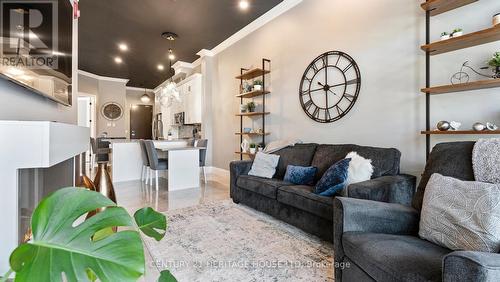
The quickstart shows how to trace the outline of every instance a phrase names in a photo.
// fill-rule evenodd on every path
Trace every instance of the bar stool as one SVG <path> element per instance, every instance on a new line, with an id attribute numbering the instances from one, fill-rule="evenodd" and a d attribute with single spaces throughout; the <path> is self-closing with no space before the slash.
<path id="1" fill-rule="evenodd" d="M 206 167 L 206 156 L 208 141 L 207 139 L 198 139 L 200 140 L 195 140 L 194 145 L 194 147 L 203 147 L 203 149 L 200 149 L 200 153 L 199 166 L 202 168 L 203 176 L 204 183 L 207 183 L 206 176 L 205 165 Z"/>
<path id="2" fill-rule="evenodd" d="M 140 140 L 141 152 L 142 162 L 143 164 L 141 172 L 141 181 L 145 182 L 146 186 L 148 183 L 150 171 L 149 159 L 147 153 L 146 146 L 144 140 Z"/>
<path id="3" fill-rule="evenodd" d="M 152 171 L 156 172 L 155 173 L 155 180 L 156 188 L 157 192 L 159 190 L 158 177 L 158 171 L 164 171 L 168 170 L 168 160 L 166 159 L 161 159 L 158 157 L 158 153 L 155 148 L 154 143 L 152 140 L 144 140 L 144 143 L 146 150 L 149 162 L 150 172 L 150 176 L 151 186 L 152 184 Z"/>

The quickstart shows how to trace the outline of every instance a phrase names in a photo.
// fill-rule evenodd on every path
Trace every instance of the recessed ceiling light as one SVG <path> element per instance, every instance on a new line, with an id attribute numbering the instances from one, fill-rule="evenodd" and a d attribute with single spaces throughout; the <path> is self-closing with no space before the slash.
<path id="1" fill-rule="evenodd" d="M 158 70 L 163 71 L 164 70 L 164 66 L 160 64 L 157 66 L 157 68 Z"/>
<path id="2" fill-rule="evenodd" d="M 115 63 L 120 64 L 123 62 L 123 61 L 121 57 L 115 57 L 114 59 Z"/>
<path id="3" fill-rule="evenodd" d="M 240 9 L 244 10 L 248 9 L 250 5 L 248 0 L 240 0 L 239 5 Z"/>
<path id="4" fill-rule="evenodd" d="M 120 43 L 118 46 L 121 51 L 127 51 L 128 49 L 128 48 L 127 44 L 123 43 Z"/>

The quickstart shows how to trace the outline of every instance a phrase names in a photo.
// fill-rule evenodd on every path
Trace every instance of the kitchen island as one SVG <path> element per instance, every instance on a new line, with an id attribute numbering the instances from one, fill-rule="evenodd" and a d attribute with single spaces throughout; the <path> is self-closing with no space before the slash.
<path id="1" fill-rule="evenodd" d="M 159 171 L 159 176 L 168 179 L 168 190 L 171 191 L 199 187 L 200 176 L 199 159 L 199 150 L 204 148 L 188 146 L 188 140 L 181 139 L 177 140 L 155 140 L 154 144 L 159 153 L 160 157 L 168 157 L 169 167 L 168 172 Z M 112 162 L 112 180 L 114 183 L 137 180 L 140 180 L 142 176 L 142 164 L 143 166 L 141 147 L 138 140 L 109 140 L 111 144 L 112 154 L 111 160 Z"/>

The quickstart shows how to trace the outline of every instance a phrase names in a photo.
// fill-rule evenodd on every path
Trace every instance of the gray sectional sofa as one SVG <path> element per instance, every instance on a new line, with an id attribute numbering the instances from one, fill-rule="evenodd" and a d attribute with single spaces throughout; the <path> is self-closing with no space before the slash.
<path id="1" fill-rule="evenodd" d="M 454 251 L 437 245 L 418 237 L 420 214 L 426 186 L 432 174 L 437 173 L 467 181 L 474 181 L 474 175 L 472 165 L 472 153 L 474 142 L 450 142 L 437 144 L 433 149 L 431 153 L 411 207 L 357 199 L 339 197 L 335 199 L 334 207 L 335 211 L 334 220 L 335 224 L 334 235 L 335 262 L 350 266 L 343 269 L 335 269 L 335 281 L 443 281 L 447 282 L 464 281 L 500 281 L 500 254 L 470 251 Z"/>
<path id="2" fill-rule="evenodd" d="M 371 180 L 350 185 L 348 189 L 349 197 L 363 199 L 400 204 L 410 206 L 415 190 L 416 177 L 409 175 L 400 174 L 399 169 L 401 153 L 396 149 L 381 148 L 353 145 L 336 145 L 299 144 L 282 149 L 274 154 L 281 155 L 275 176 L 271 179 L 267 179 L 248 175 L 252 165 L 252 161 L 235 161 L 230 163 L 230 195 L 235 203 L 241 203 L 260 211 L 264 212 L 328 241 L 333 241 L 333 198 L 320 196 L 313 193 L 314 186 L 295 185 L 283 181 L 284 176 L 288 165 L 313 166 L 319 168 L 314 181 L 319 180 L 325 171 L 334 163 L 344 158 L 350 152 L 354 151 L 365 158 L 371 159 L 374 167 L 374 172 Z"/>

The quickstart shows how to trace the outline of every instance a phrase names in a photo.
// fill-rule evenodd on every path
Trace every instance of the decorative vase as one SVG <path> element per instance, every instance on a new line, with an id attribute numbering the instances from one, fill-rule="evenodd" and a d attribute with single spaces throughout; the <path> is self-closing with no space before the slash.
<path id="1" fill-rule="evenodd" d="M 452 36 L 453 38 L 458 37 L 463 35 L 463 31 L 460 31 L 452 33 Z"/>
<path id="2" fill-rule="evenodd" d="M 437 125 L 437 129 L 441 131 L 446 131 L 450 129 L 450 123 L 447 121 L 439 121 Z"/>
<path id="3" fill-rule="evenodd" d="M 95 179 L 94 178 L 95 191 L 105 196 L 114 202 L 117 203 L 114 189 L 110 175 L 108 171 L 107 162 L 98 163 L 97 173 Z M 97 213 L 102 211 L 106 209 L 106 207 L 103 207 L 88 213 L 87 219 L 91 217 Z M 112 230 L 116 232 L 116 226 Z"/>
<path id="4" fill-rule="evenodd" d="M 248 141 L 245 138 L 241 144 L 241 148 L 243 153 L 244 153 L 248 152 L 249 146 L 250 145 Z"/>
<path id="5" fill-rule="evenodd" d="M 256 148 L 254 147 L 255 148 L 250 148 L 250 154 L 255 154 L 256 152 Z"/>
<path id="6" fill-rule="evenodd" d="M 473 130 L 476 131 L 484 131 L 486 129 L 486 125 L 482 124 L 484 123 L 477 122 L 473 124 Z"/>
<path id="7" fill-rule="evenodd" d="M 254 91 L 261 91 L 262 89 L 262 85 L 254 85 L 253 87 Z"/>
<path id="8" fill-rule="evenodd" d="M 448 33 L 447 35 L 443 35 L 441 36 L 441 40 L 445 40 L 450 39 L 450 35 Z"/>
<path id="9" fill-rule="evenodd" d="M 500 23 L 500 13 L 496 14 L 493 16 L 493 26 L 499 25 Z"/>

